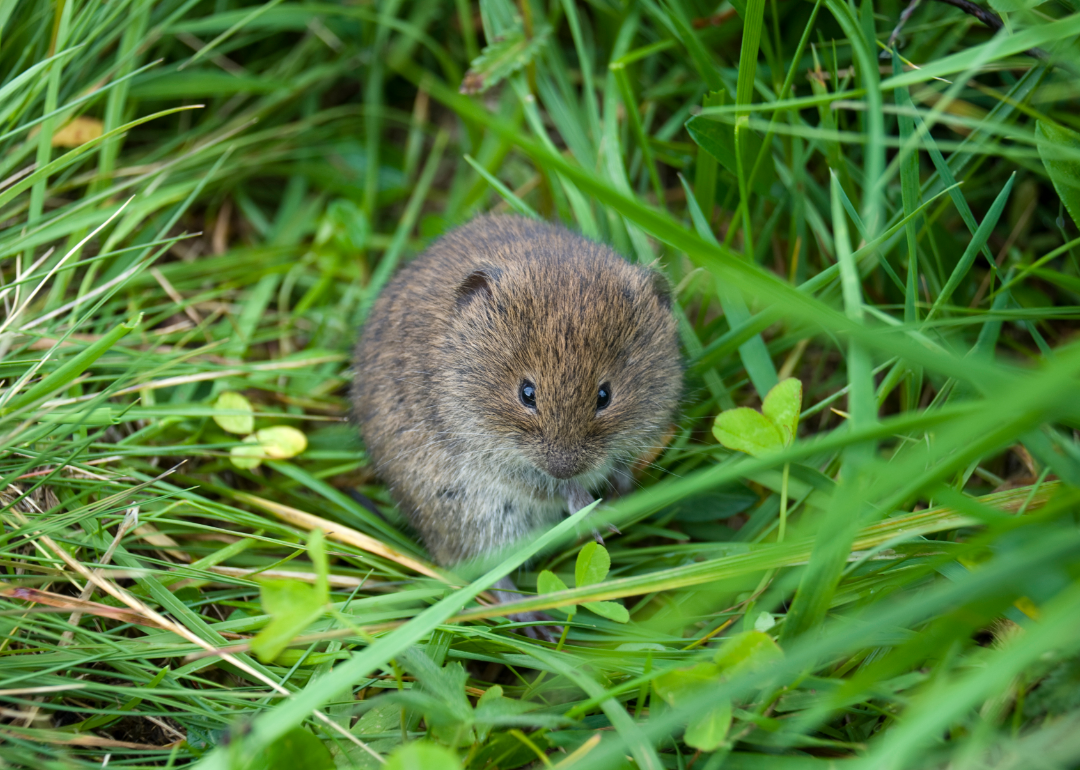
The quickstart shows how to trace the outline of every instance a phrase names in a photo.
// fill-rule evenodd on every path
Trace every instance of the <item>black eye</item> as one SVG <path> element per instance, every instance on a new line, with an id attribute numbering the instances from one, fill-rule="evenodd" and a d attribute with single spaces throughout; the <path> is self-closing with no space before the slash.
<path id="1" fill-rule="evenodd" d="M 534 410 L 536 409 L 536 389 L 533 383 L 525 379 L 521 385 L 519 395 L 521 402 L 527 407 Z"/>
<path id="2" fill-rule="evenodd" d="M 611 389 L 609 383 L 603 383 L 598 390 L 597 405 L 597 410 L 605 409 L 609 405 L 611 398 Z"/>

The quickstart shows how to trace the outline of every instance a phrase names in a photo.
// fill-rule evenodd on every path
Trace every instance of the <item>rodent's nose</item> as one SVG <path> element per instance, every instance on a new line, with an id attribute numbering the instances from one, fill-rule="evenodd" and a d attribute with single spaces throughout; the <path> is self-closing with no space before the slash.
<path id="1" fill-rule="evenodd" d="M 563 450 L 550 452 L 547 456 L 547 470 L 550 475 L 561 480 L 568 479 L 580 474 L 585 470 L 586 463 L 582 453 L 571 451 Z"/>

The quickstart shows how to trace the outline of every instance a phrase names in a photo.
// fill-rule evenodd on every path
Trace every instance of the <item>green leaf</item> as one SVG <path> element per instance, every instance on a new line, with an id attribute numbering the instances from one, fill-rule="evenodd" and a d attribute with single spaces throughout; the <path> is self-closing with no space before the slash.
<path id="1" fill-rule="evenodd" d="M 727 640 L 717 652 L 714 663 L 701 663 L 691 667 L 672 670 L 653 680 L 653 689 L 667 704 L 677 708 L 700 697 L 704 692 L 717 687 L 721 680 L 745 669 L 761 667 L 782 657 L 780 649 L 771 638 L 761 632 L 751 631 L 734 636 Z M 715 751 L 725 740 L 732 720 L 732 703 L 725 699 L 704 714 L 689 721 L 684 737 L 687 744 L 702 751 Z"/>
<path id="2" fill-rule="evenodd" d="M 776 369 L 763 338 L 756 333 L 738 345 L 738 351 L 751 381 L 761 394 L 772 388 L 778 380 Z M 745 298 L 739 290 L 723 281 L 715 281 L 716 292 L 725 316 L 733 328 L 749 321 L 751 317 Z M 718 245 L 708 220 L 700 208 L 684 178 L 682 182 L 687 195 L 687 204 L 695 230 L 707 242 Z M 719 379 L 719 374 L 714 371 L 710 375 Z M 699 155 L 698 164 L 704 159 Z M 696 340 L 696 333 L 692 338 Z"/>
<path id="3" fill-rule="evenodd" d="M 477 710 L 486 705 L 491 705 L 504 697 L 502 685 L 493 685 L 486 690 L 477 701 Z"/>
<path id="4" fill-rule="evenodd" d="M 759 51 L 765 4 L 765 0 L 748 0 L 743 17 L 743 27 L 740 56 L 737 77 L 736 103 L 740 105 L 749 105 L 753 100 L 755 75 Z"/>
<path id="5" fill-rule="evenodd" d="M 235 467 L 250 470 L 258 467 L 266 456 L 263 448 L 259 443 L 257 438 L 253 435 L 245 437 L 243 444 L 230 448 L 230 460 Z"/>
<path id="6" fill-rule="evenodd" d="M 308 730 L 298 727 L 291 730 L 267 747 L 264 754 L 248 766 L 262 770 L 328 770 L 335 767 L 334 761 L 326 746 Z"/>
<path id="7" fill-rule="evenodd" d="M 323 606 L 329 601 L 328 560 L 325 551 L 324 536 L 321 529 L 314 529 L 310 534 L 308 540 L 308 556 L 311 561 L 316 575 L 316 579 L 313 589 L 315 602 Z"/>
<path id="8" fill-rule="evenodd" d="M 726 87 L 712 54 L 699 37 L 685 11 L 682 2 L 664 2 L 654 7 L 651 3 L 642 4 L 643 9 L 655 15 L 672 33 L 686 49 L 695 68 L 709 91 L 727 95 Z M 739 0 L 738 7 L 744 4 Z"/>
<path id="9" fill-rule="evenodd" d="M 396 730 L 400 730 L 401 720 L 401 707 L 395 704 L 384 703 L 380 705 L 376 705 L 365 712 L 351 729 L 351 732 L 358 736 L 375 735 L 382 733 L 390 733 Z"/>
<path id="10" fill-rule="evenodd" d="M 201 108 L 202 105 L 191 105 L 164 110 L 132 121 L 107 132 L 96 138 L 83 144 L 35 170 L 34 172 L 22 178 L 16 183 L 4 189 L 0 194 L 0 206 L 4 206 L 20 194 L 41 181 L 50 177 L 73 163 L 84 154 L 115 137 L 147 122 L 185 110 Z"/>
<path id="11" fill-rule="evenodd" d="M 705 662 L 691 667 L 674 669 L 653 679 L 653 688 L 657 695 L 671 706 L 677 706 L 681 703 L 696 697 L 702 690 L 716 686 L 719 681 L 720 669 L 716 664 Z"/>
<path id="12" fill-rule="evenodd" d="M 325 601 L 319 602 L 315 588 L 299 581 L 288 579 L 270 579 L 261 581 L 260 594 L 263 610 L 272 617 L 270 623 L 251 640 L 251 649 L 265 662 L 272 661 L 297 636 L 324 613 Z"/>
<path id="13" fill-rule="evenodd" d="M 514 29 L 491 43 L 482 50 L 480 56 L 474 60 L 465 75 L 461 87 L 461 93 L 472 94 L 482 93 L 532 62 L 544 47 L 552 29 L 546 25 L 539 28 L 531 39 L 527 39 L 524 32 L 521 28 Z"/>
<path id="14" fill-rule="evenodd" d="M 545 594 L 567 590 L 567 586 L 559 577 L 549 570 L 544 570 L 538 575 L 537 582 L 537 594 Z"/>
<path id="15" fill-rule="evenodd" d="M 723 411 L 716 418 L 713 431 L 718 441 L 727 448 L 744 452 L 759 457 L 783 447 L 784 437 L 778 427 L 768 418 L 756 410 L 744 407 Z"/>
<path id="16" fill-rule="evenodd" d="M 602 582 L 609 572 L 610 566 L 610 557 L 605 547 L 595 542 L 588 542 L 581 550 L 578 555 L 575 568 L 576 587 L 581 587 Z"/>
<path id="17" fill-rule="evenodd" d="M 691 747 L 705 751 L 715 751 L 723 745 L 732 721 L 732 705 L 729 699 L 724 699 L 720 705 L 710 709 L 702 717 L 690 721 L 684 735 L 685 742 Z"/>
<path id="18" fill-rule="evenodd" d="M 772 613 L 763 610 L 758 616 L 754 623 L 754 631 L 766 632 L 776 625 L 776 621 Z"/>
<path id="19" fill-rule="evenodd" d="M 773 639 L 765 633 L 756 630 L 738 634 L 726 640 L 714 657 L 714 661 L 725 676 L 730 676 L 742 671 L 752 669 L 760 669 L 782 658 L 783 652 Z"/>
<path id="20" fill-rule="evenodd" d="M 480 741 L 485 740 L 492 727 L 502 725 L 519 726 L 523 724 L 534 726 L 565 726 L 569 720 L 552 714 L 532 714 L 525 720 L 522 715 L 536 709 L 539 704 L 531 701 L 505 697 L 501 686 L 495 685 L 487 689 L 477 702 L 474 716 L 477 727 L 477 736 Z"/>
<path id="21" fill-rule="evenodd" d="M 254 419 L 253 408 L 248 399 L 238 392 L 226 391 L 219 395 L 214 404 L 215 410 L 243 413 L 241 414 L 215 414 L 212 419 L 225 431 L 233 434 L 246 435 L 254 432 Z"/>
<path id="22" fill-rule="evenodd" d="M 696 144 L 719 162 L 728 171 L 733 175 L 738 176 L 739 156 L 736 155 L 735 126 L 706 116 L 694 116 L 684 125 Z M 740 138 L 741 161 L 747 174 L 752 169 L 762 146 L 762 140 L 758 132 L 743 127 Z M 775 168 L 767 156 L 758 169 L 748 187 L 755 192 L 763 195 L 768 193 L 775 178 Z"/>
<path id="23" fill-rule="evenodd" d="M 538 575 L 537 582 L 537 593 L 541 595 L 567 590 L 567 586 L 559 577 L 549 570 L 544 570 Z M 576 605 L 570 605 L 560 608 L 572 616 L 577 610 Z"/>
<path id="24" fill-rule="evenodd" d="M 1056 190 L 1062 202 L 1076 225 L 1080 228 L 1080 135 L 1054 122 L 1036 121 L 1036 137 L 1040 155 Z"/>
<path id="25" fill-rule="evenodd" d="M 439 667 L 422 649 L 413 649 L 402 656 L 401 660 L 406 669 L 416 677 L 421 686 L 396 697 L 409 698 L 415 707 L 423 716 L 429 728 L 436 730 L 442 744 L 459 744 L 469 732 L 473 714 L 473 708 L 466 695 L 466 685 L 467 675 L 462 665 L 456 662 Z"/>
<path id="26" fill-rule="evenodd" d="M 674 520 L 682 522 L 709 522 L 727 518 L 745 511 L 759 501 L 759 496 L 743 484 L 733 484 L 720 489 L 686 496 L 668 509 L 675 512 Z"/>
<path id="27" fill-rule="evenodd" d="M 629 620 L 629 614 L 627 610 L 621 603 L 609 601 L 603 601 L 599 602 L 589 602 L 584 605 L 587 609 L 607 619 L 620 623 L 627 623 Z"/>
<path id="28" fill-rule="evenodd" d="M 532 748 L 524 744 L 511 732 L 497 732 L 473 756 L 470 768 L 509 769 L 535 765 L 537 757 Z M 549 738 L 542 732 L 535 732 L 530 736 L 530 741 L 542 751 L 550 747 Z"/>
<path id="29" fill-rule="evenodd" d="M 787 378 L 772 388 L 763 400 L 762 409 L 763 414 L 776 425 L 782 435 L 784 447 L 790 445 L 796 438 L 802 400 L 802 386 L 801 381 L 795 378 Z"/>
<path id="30" fill-rule="evenodd" d="M 414 741 L 400 747 L 391 754 L 386 763 L 382 766 L 384 770 L 460 770 L 461 765 L 455 755 L 450 750 L 436 744 L 425 741 Z"/>
<path id="31" fill-rule="evenodd" d="M 364 211 L 351 200 L 341 198 L 333 201 L 328 205 L 316 231 L 315 242 L 317 246 L 331 247 L 343 255 L 362 253 L 367 246 L 371 234 L 369 221 Z"/>
<path id="32" fill-rule="evenodd" d="M 307 439 L 302 432 L 290 426 L 277 426 L 257 431 L 254 435 L 267 457 L 273 459 L 287 459 L 300 454 L 307 448 Z"/>

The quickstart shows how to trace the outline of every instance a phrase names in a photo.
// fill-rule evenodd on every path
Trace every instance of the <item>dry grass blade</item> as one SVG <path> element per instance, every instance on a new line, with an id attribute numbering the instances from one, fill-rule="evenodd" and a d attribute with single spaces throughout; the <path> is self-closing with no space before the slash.
<path id="1" fill-rule="evenodd" d="M 117 749 L 154 750 L 169 749 L 181 743 L 180 741 L 160 746 L 156 745 L 109 739 L 91 735 L 73 735 L 57 731 L 49 731 L 41 730 L 29 731 L 2 729 L 0 735 L 6 735 L 23 739 L 59 745 Z"/>
<path id="2" fill-rule="evenodd" d="M 160 623 L 136 611 L 127 610 L 98 603 L 28 587 L 14 586 L 0 583 L 0 595 L 71 611 L 80 614 L 88 614 L 120 621 L 165 630 L 172 630 L 171 625 L 166 623 Z"/>
<path id="3" fill-rule="evenodd" d="M 378 540 L 350 528 L 289 506 L 246 493 L 239 492 L 234 494 L 237 500 L 244 501 L 270 513 L 285 521 L 306 531 L 321 529 L 327 538 L 351 545 L 361 550 L 393 561 L 413 571 L 448 583 L 452 582 L 447 576 L 443 575 L 433 566 L 402 553 Z"/>

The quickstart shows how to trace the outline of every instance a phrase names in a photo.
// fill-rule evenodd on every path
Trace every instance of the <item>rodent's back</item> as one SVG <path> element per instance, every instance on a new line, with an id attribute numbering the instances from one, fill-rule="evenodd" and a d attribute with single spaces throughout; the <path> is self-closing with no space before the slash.
<path id="1" fill-rule="evenodd" d="M 443 236 L 397 275 L 374 305 L 357 348 L 353 404 L 373 464 L 438 561 L 447 564 L 510 541 L 557 517 L 570 482 L 593 487 L 653 448 L 672 418 L 682 385 L 675 326 L 662 276 L 627 262 L 610 249 L 557 226 L 518 217 L 482 217 Z"/>

